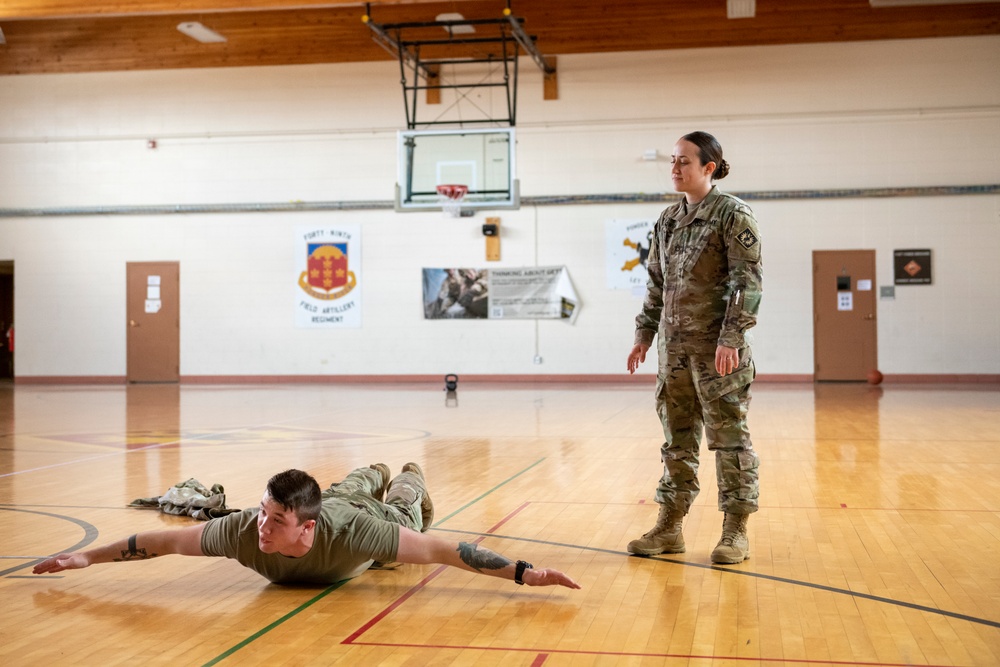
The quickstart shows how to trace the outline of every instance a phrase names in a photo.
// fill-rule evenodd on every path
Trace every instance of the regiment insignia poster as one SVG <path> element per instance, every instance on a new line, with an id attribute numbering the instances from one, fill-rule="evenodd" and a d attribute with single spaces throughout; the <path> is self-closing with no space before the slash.
<path id="1" fill-rule="evenodd" d="M 296 229 L 296 277 L 295 300 L 296 326 L 302 328 L 361 328 L 361 235 L 359 225 L 324 225 L 310 228 L 301 227 Z"/>
<path id="2" fill-rule="evenodd" d="M 606 222 L 606 261 L 607 285 L 608 289 L 631 290 L 641 295 L 644 291 L 648 277 L 646 261 L 651 245 L 655 221 L 650 219 L 611 219 Z"/>

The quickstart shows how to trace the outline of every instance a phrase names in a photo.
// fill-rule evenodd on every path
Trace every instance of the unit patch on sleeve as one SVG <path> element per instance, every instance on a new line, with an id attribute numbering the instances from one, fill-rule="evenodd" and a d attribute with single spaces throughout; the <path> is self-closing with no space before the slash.
<path id="1" fill-rule="evenodd" d="M 748 227 L 741 232 L 737 237 L 738 241 L 746 248 L 749 249 L 758 243 L 758 239 L 751 229 Z"/>

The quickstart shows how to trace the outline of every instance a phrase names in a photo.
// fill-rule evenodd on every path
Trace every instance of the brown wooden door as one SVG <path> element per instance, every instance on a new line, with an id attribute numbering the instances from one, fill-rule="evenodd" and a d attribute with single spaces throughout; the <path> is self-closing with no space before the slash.
<path id="1" fill-rule="evenodd" d="M 179 264 L 175 262 L 127 262 L 127 381 L 132 382 L 179 382 Z"/>
<path id="2" fill-rule="evenodd" d="M 877 336 L 875 268 L 875 250 L 846 250 L 842 251 L 813 251 L 814 362 L 815 380 L 865 381 L 870 371 L 877 369 Z"/>

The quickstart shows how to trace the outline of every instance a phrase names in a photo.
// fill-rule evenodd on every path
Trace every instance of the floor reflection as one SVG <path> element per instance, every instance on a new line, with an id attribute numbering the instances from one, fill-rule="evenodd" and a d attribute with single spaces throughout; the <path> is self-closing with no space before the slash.
<path id="1" fill-rule="evenodd" d="M 153 490 L 157 490 L 154 495 L 162 494 L 170 487 L 183 480 L 181 476 L 181 430 L 180 385 L 173 384 L 129 384 L 126 390 L 126 449 L 131 451 L 126 458 L 126 488 L 128 498 L 149 497 Z"/>
<path id="2" fill-rule="evenodd" d="M 817 506 L 870 506 L 877 504 L 880 493 L 880 405 L 883 395 L 883 387 L 857 383 L 815 383 L 814 388 L 814 413 L 816 502 Z"/>

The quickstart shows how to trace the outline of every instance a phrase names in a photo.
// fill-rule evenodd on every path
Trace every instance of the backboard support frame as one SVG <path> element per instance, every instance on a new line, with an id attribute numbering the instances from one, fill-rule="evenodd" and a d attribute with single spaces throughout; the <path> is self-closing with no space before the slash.
<path id="1" fill-rule="evenodd" d="M 398 58 L 408 130 L 448 125 L 467 126 L 471 124 L 516 125 L 518 66 L 518 51 L 522 48 L 546 75 L 554 75 L 555 69 L 535 46 L 536 37 L 525 32 L 522 24 L 525 19 L 513 16 L 509 0 L 501 18 L 442 20 L 420 22 L 379 24 L 372 20 L 370 5 L 366 5 L 366 13 L 362 19 L 368 26 L 375 42 Z M 476 117 L 418 119 L 421 91 L 438 93 L 446 89 L 454 89 L 461 100 L 477 88 L 502 88 L 506 104 L 506 117 L 498 117 L 488 114 Z M 457 67 L 499 65 L 502 69 L 500 81 L 494 80 L 492 74 L 484 79 L 478 73 L 469 81 L 444 83 L 439 76 L 442 64 Z M 426 29 L 444 29 L 448 38 L 441 38 L 439 33 L 430 36 Z M 484 30 L 483 36 L 467 37 L 468 32 L 476 32 L 477 27 Z M 427 58 L 425 52 L 433 52 L 437 57 Z"/>

